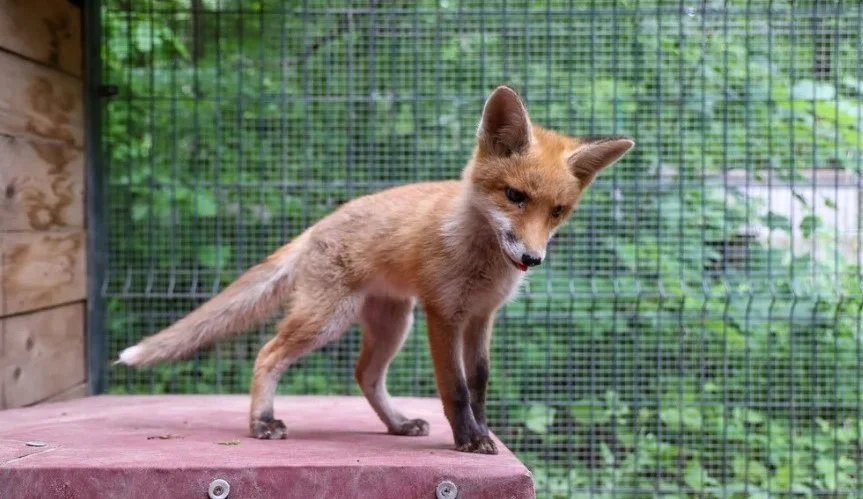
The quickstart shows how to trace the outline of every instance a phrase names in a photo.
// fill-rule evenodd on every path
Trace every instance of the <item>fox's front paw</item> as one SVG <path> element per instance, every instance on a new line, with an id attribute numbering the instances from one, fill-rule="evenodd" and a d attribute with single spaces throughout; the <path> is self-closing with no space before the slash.
<path id="1" fill-rule="evenodd" d="M 268 439 L 272 440 L 281 439 L 285 439 L 287 435 L 287 430 L 285 425 L 282 420 L 273 419 L 271 420 L 257 420 L 252 422 L 250 430 L 253 437 L 260 439 Z"/>
<path id="2" fill-rule="evenodd" d="M 404 422 L 398 427 L 389 429 L 389 433 L 394 435 L 409 436 L 425 436 L 429 434 L 429 423 L 422 419 L 412 419 Z"/>
<path id="3" fill-rule="evenodd" d="M 466 443 L 456 447 L 456 451 L 492 455 L 498 453 L 495 442 L 488 436 L 478 436 Z"/>

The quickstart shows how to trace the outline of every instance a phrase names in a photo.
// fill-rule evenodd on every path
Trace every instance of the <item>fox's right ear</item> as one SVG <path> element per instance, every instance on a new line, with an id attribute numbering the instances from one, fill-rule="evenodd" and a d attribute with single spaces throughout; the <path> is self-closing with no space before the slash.
<path id="1" fill-rule="evenodd" d="M 479 145 L 487 149 L 490 153 L 502 157 L 523 153 L 528 149 L 531 141 L 531 126 L 527 111 L 516 91 L 506 86 L 499 86 L 489 96 L 484 106 L 481 122 L 478 129 L 477 138 Z"/>

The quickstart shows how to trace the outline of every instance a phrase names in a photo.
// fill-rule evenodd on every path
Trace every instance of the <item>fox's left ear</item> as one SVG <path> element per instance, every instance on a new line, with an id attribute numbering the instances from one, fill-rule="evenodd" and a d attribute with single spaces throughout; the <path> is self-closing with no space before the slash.
<path id="1" fill-rule="evenodd" d="M 585 185 L 589 184 L 601 170 L 613 164 L 626 154 L 636 143 L 628 137 L 599 137 L 595 138 L 582 139 L 582 145 L 567 161 L 574 175 Z"/>

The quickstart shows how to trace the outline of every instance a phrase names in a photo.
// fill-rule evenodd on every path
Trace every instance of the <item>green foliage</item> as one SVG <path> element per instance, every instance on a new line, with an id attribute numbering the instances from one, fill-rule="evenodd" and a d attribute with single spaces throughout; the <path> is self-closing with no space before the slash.
<path id="1" fill-rule="evenodd" d="M 759 2 L 704 2 L 707 11 L 682 12 L 652 0 L 518 2 L 503 9 L 478 2 L 421 1 L 360 9 L 345 23 L 342 9 L 327 13 L 323 2 L 308 2 L 308 8 L 272 1 L 204 1 L 200 18 L 194 20 L 188 0 L 154 0 L 155 10 L 112 0 L 105 4 L 103 51 L 107 81 L 119 85 L 120 95 L 106 104 L 104 138 L 110 170 L 109 330 L 112 352 L 180 317 L 256 261 L 346 200 L 393 183 L 457 177 L 469 155 L 483 96 L 497 83 L 512 83 L 524 93 L 535 122 L 574 134 L 621 133 L 633 135 L 640 146 L 593 185 L 574 218 L 552 243 L 548 264 L 533 273 L 520 297 L 501 312 L 495 332 L 489 413 L 494 430 L 531 466 L 541 497 L 672 495 L 678 497 L 766 497 L 777 494 L 853 496 L 861 481 L 861 270 L 841 256 L 833 227 L 801 195 L 812 190 L 803 173 L 821 167 L 860 172 L 863 82 L 859 73 L 858 18 L 850 6 L 812 15 L 812 3 L 770 1 L 769 16 Z M 268 329 L 261 332 L 144 376 L 119 368 L 111 371 L 114 392 L 246 392 L 252 360 Z M 359 393 L 351 378 L 360 339 L 354 334 L 293 366 L 280 386 L 280 393 Z M 390 371 L 392 393 L 433 396 L 435 387 L 420 315 L 414 334 Z M 791 194 L 808 211 L 797 218 L 764 209 L 724 174 L 743 169 L 751 179 L 795 183 Z M 754 225 L 786 237 L 796 230 L 819 245 L 777 247 L 739 236 Z M 813 23 L 837 35 L 830 46 L 831 77 L 817 74 Z"/>

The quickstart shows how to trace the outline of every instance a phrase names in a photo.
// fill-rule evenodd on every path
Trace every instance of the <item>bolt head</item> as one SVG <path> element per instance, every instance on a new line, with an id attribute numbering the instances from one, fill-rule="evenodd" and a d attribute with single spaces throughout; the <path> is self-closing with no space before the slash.
<path id="1" fill-rule="evenodd" d="M 436 493 L 437 499 L 455 499 L 458 495 L 458 488 L 453 482 L 448 480 L 444 480 L 437 485 L 436 489 Z"/>

